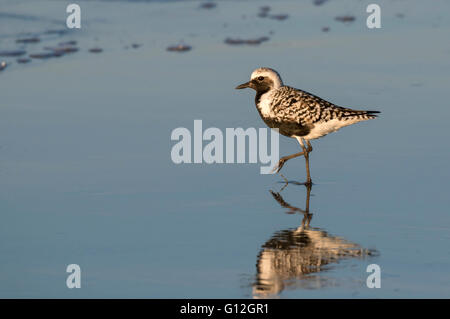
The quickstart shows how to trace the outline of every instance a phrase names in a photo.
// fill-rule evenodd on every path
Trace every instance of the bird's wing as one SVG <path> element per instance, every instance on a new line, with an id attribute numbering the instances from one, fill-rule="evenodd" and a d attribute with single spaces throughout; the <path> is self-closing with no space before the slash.
<path id="1" fill-rule="evenodd" d="M 279 117 L 281 121 L 294 121 L 304 126 L 312 125 L 318 122 L 329 121 L 333 119 L 337 119 L 342 120 L 360 118 L 361 120 L 375 118 L 378 111 L 371 111 L 355 110 L 338 106 L 308 92 L 290 87 L 284 86 L 277 91 L 274 95 L 272 105 L 273 110 Z"/>

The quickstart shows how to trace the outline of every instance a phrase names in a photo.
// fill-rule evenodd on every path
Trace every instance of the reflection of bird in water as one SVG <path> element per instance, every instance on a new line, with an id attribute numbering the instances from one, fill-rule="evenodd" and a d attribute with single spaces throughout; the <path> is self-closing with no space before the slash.
<path id="1" fill-rule="evenodd" d="M 364 249 L 357 244 L 349 242 L 343 238 L 330 235 L 325 231 L 315 228 L 310 228 L 309 224 L 312 216 L 309 212 L 309 203 L 311 187 L 307 186 L 306 210 L 301 209 L 285 202 L 280 193 L 270 192 L 281 206 L 289 209 L 288 213 L 300 212 L 304 215 L 302 223 L 298 228 L 278 231 L 263 245 L 257 261 L 257 279 L 253 286 L 253 296 L 258 297 L 273 297 L 286 288 L 320 288 L 328 284 L 326 278 L 312 275 L 325 270 L 324 266 L 336 263 L 341 259 L 353 257 L 361 258 L 376 253 L 372 250 Z"/>

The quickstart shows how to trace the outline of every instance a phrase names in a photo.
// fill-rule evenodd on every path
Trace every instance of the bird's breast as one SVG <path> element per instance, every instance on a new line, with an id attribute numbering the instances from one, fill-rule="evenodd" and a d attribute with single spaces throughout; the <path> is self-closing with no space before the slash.
<path id="1" fill-rule="evenodd" d="M 299 136 L 303 136 L 308 134 L 310 130 L 310 126 L 302 126 L 296 117 L 287 117 L 285 112 L 274 107 L 274 101 L 277 105 L 276 90 L 272 90 L 263 94 L 257 95 L 255 101 L 257 109 L 261 117 L 267 126 L 273 129 L 276 128 L 278 129 L 280 134 L 290 137 Z"/>
<path id="2" fill-rule="evenodd" d="M 273 95 L 270 91 L 263 94 L 256 99 L 256 106 L 260 114 L 263 118 L 271 118 L 275 117 L 275 115 L 272 109 L 272 95 Z"/>

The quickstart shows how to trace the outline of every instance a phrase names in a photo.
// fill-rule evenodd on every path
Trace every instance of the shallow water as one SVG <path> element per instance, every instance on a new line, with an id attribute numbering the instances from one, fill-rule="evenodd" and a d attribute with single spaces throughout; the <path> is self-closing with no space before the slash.
<path id="1" fill-rule="evenodd" d="M 65 29 L 65 3 L 47 0 L 25 1 L 2 0 L 0 10 L 0 51 L 25 49 L 28 54 L 43 52 L 44 47 L 75 39 L 79 51 L 63 57 L 32 61 L 24 65 L 16 63 L 16 57 L 0 57 L 9 64 L 0 74 L 0 255 L 0 297 L 40 297 L 209 298 L 248 297 L 317 298 L 332 297 L 385 298 L 450 297 L 450 247 L 449 188 L 448 107 L 447 98 L 450 56 L 448 2 L 440 1 L 429 7 L 420 1 L 378 1 L 382 9 L 382 30 L 366 29 L 365 1 L 330 1 L 318 7 L 311 2 L 283 1 L 218 1 L 216 9 L 199 9 L 200 2 L 78 1 L 82 8 L 82 30 L 60 33 L 47 31 Z M 307 187 L 293 183 L 284 188 L 280 175 L 259 175 L 259 164 L 174 164 L 170 158 L 172 130 L 180 126 L 193 130 L 194 119 L 203 119 L 203 127 L 264 127 L 253 105 L 254 93 L 234 90 L 235 85 L 247 81 L 252 69 L 265 65 L 279 70 L 286 84 L 307 90 L 342 106 L 383 111 L 379 119 L 352 126 L 313 142 L 311 165 L 313 181 L 309 206 L 312 216 L 309 229 L 301 229 L 307 198 Z M 305 181 L 304 163 L 302 158 L 289 161 L 282 170 L 288 180 Z M 66 265 L 78 263 L 82 270 L 82 289 L 66 288 Z M 366 266 L 375 263 L 381 267 L 381 289 L 368 289 Z M 271 39 L 258 45 L 227 45 L 225 38 L 252 39 L 267 36 Z M 260 6 L 270 5 L 274 14 L 290 14 L 284 21 L 257 17 Z M 299 152 L 296 141 L 280 137 L 280 155 Z M 182 43 L 193 47 L 189 52 L 167 52 L 165 48 Z M 336 253 L 343 244 L 364 253 L 354 256 Z M 24 35 L 40 36 L 40 43 L 15 43 Z M 347 24 L 334 20 L 341 15 L 355 15 L 356 21 Z M 318 268 L 301 262 L 307 256 L 322 264 Z M 103 48 L 100 54 L 89 53 L 90 48 Z"/>

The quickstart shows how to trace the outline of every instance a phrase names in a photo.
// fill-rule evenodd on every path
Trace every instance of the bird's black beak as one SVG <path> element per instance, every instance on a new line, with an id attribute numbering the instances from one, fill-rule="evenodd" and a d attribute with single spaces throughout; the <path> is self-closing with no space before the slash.
<path id="1" fill-rule="evenodd" d="M 244 83 L 240 85 L 239 85 L 234 89 L 240 89 L 249 88 L 250 86 L 250 82 L 245 82 L 247 83 Z"/>

